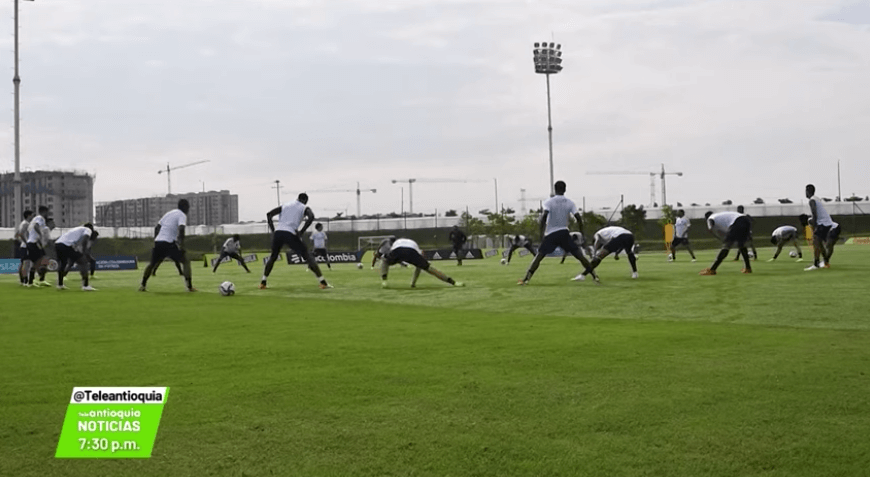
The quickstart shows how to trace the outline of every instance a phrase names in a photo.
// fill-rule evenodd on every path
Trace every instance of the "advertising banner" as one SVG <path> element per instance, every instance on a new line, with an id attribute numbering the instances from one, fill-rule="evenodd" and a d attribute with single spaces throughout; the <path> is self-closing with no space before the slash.
<path id="1" fill-rule="evenodd" d="M 345 251 L 343 252 L 327 252 L 327 254 L 331 263 L 357 263 L 361 262 L 363 251 Z M 296 264 L 302 264 L 306 263 L 304 259 L 295 253 L 288 250 L 287 259 L 287 263 L 291 265 Z M 326 263 L 325 257 L 319 256 L 316 259 L 318 263 Z"/>
<path id="2" fill-rule="evenodd" d="M 96 256 L 94 258 L 96 262 L 96 270 L 136 270 L 138 267 L 138 260 L 136 256 Z M 72 267 L 71 271 L 78 271 L 78 266 L 77 264 Z"/>
<path id="3" fill-rule="evenodd" d="M 0 259 L 0 274 L 14 274 L 18 272 L 18 268 L 21 262 L 20 259 Z"/>
<path id="4" fill-rule="evenodd" d="M 428 260 L 442 260 L 457 259 L 456 255 L 452 249 L 440 249 L 436 250 L 423 250 L 423 256 Z M 464 249 L 459 252 L 462 254 L 462 259 L 484 259 L 482 249 Z"/>

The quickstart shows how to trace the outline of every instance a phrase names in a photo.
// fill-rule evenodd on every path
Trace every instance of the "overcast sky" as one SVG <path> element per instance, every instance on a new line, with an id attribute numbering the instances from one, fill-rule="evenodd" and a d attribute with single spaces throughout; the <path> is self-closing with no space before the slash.
<path id="1" fill-rule="evenodd" d="M 814 182 L 822 196 L 837 196 L 836 161 L 841 160 L 843 195 L 870 193 L 870 2 L 825 0 L 516 0 L 327 0 L 38 0 L 21 3 L 22 167 L 80 169 L 96 174 L 95 201 L 166 194 L 166 179 L 157 169 L 207 159 L 211 162 L 173 172 L 173 192 L 226 188 L 239 195 L 241 220 L 259 220 L 276 202 L 275 179 L 282 181 L 282 200 L 305 190 L 377 188 L 362 196 L 363 213 L 400 211 L 402 187 L 390 179 L 477 179 L 478 183 L 418 183 L 413 186 L 414 211 L 495 208 L 494 179 L 498 179 L 498 202 L 518 209 L 521 187 L 529 198 L 546 197 L 549 188 L 545 77 L 533 73 L 532 43 L 554 39 L 565 49 L 564 71 L 552 78 L 555 175 L 568 183 L 568 196 L 589 207 L 614 206 L 623 193 L 628 203 L 649 203 L 649 176 L 594 176 L 587 171 L 656 171 L 662 166 L 685 175 L 668 179 L 668 202 L 751 202 L 755 197 L 800 199 L 806 182 Z M 12 87 L 12 0 L 0 4 L 6 112 L 0 119 L 1 170 L 13 170 Z M 355 193 L 311 193 L 310 205 L 319 216 L 356 208 Z M 408 183 L 403 184 L 407 211 Z"/>

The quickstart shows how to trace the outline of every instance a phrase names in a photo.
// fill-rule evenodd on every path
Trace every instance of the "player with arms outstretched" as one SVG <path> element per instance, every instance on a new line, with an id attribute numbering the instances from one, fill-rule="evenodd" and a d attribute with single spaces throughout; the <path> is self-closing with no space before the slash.
<path id="1" fill-rule="evenodd" d="M 298 195 L 297 200 L 286 203 L 269 211 L 266 216 L 269 228 L 273 233 L 271 254 L 266 264 L 259 288 L 267 289 L 267 280 L 283 247 L 287 246 L 306 261 L 309 269 L 314 273 L 318 280 L 320 289 L 333 288 L 322 275 L 316 260 L 300 237 L 310 226 L 316 217 L 307 205 L 309 199 L 307 194 L 303 192 Z M 279 217 L 277 226 L 272 222 L 275 216 Z M 301 224 L 304 217 L 305 225 Z"/>
<path id="2" fill-rule="evenodd" d="M 411 283 L 411 288 L 416 287 L 416 283 L 421 271 L 425 271 L 443 281 L 452 285 L 461 287 L 465 285 L 461 282 L 457 282 L 449 276 L 431 266 L 428 260 L 424 257 L 422 252 L 417 243 L 411 239 L 403 238 L 398 239 L 392 238 L 386 238 L 379 246 L 376 252 L 373 262 L 380 258 L 381 260 L 381 267 L 382 287 L 386 288 L 388 285 L 387 279 L 390 266 L 398 264 L 405 263 L 415 266 Z"/>

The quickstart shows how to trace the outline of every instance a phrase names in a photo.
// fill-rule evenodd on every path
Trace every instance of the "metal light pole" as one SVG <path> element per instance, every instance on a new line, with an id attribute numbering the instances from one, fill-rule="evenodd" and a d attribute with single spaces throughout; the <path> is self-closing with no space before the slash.
<path id="1" fill-rule="evenodd" d="M 14 216 L 12 220 L 12 227 L 22 218 L 23 201 L 21 190 L 20 159 L 20 89 L 19 62 L 19 31 L 18 10 L 19 0 L 14 0 L 14 74 L 13 78 L 14 90 L 14 168 L 13 186 Z"/>
<path id="2" fill-rule="evenodd" d="M 274 181 L 276 185 L 272 188 L 276 189 L 277 196 L 278 206 L 281 206 L 280 194 L 280 190 L 283 186 L 280 185 L 280 180 L 276 180 Z"/>
<path id="3" fill-rule="evenodd" d="M 535 69 L 536 74 L 546 74 L 548 116 L 549 156 L 550 186 L 550 195 L 555 196 L 554 185 L 553 151 L 551 105 L 550 83 L 549 76 L 558 73 L 564 68 L 561 66 L 562 60 L 561 44 L 543 42 L 534 44 L 533 50 Z"/>

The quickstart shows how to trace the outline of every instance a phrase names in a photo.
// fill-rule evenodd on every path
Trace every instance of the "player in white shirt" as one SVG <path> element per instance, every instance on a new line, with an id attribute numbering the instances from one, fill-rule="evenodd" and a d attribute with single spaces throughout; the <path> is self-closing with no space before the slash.
<path id="1" fill-rule="evenodd" d="M 49 210 L 47 206 L 39 206 L 37 215 L 33 217 L 28 226 L 26 243 L 28 260 L 25 263 L 24 271 L 28 278 L 27 286 L 49 286 L 50 284 L 45 281 L 45 275 L 47 271 L 47 265 L 44 260 L 46 256 L 44 249 L 49 240 L 50 229 L 47 225 L 46 220 Z M 39 274 L 39 281 L 33 282 L 38 270 Z"/>
<path id="2" fill-rule="evenodd" d="M 23 214 L 24 219 L 15 230 L 14 243 L 15 247 L 14 254 L 14 258 L 20 259 L 18 271 L 21 286 L 27 285 L 28 281 L 28 275 L 25 271 L 25 264 L 28 260 L 27 253 L 27 233 L 29 224 L 34 212 L 30 210 L 25 210 Z"/>
<path id="3" fill-rule="evenodd" d="M 68 289 L 64 284 L 64 279 L 67 274 L 74 265 L 78 265 L 82 280 L 82 291 L 95 291 L 97 290 L 89 285 L 89 262 L 84 252 L 89 249 L 90 238 L 94 233 L 92 224 L 88 223 L 83 226 L 73 228 L 62 235 L 55 241 L 55 248 L 57 253 L 58 269 L 58 280 L 57 289 L 62 290 Z"/>
<path id="4" fill-rule="evenodd" d="M 829 235 L 835 224 L 824 206 L 822 201 L 815 194 L 816 190 L 813 184 L 808 184 L 805 189 L 806 196 L 809 200 L 809 204 L 811 212 L 811 216 L 809 223 L 813 230 L 813 244 L 814 264 L 804 270 L 810 271 L 822 268 L 831 268 L 825 259 L 826 251 L 826 245 L 829 241 Z"/>
<path id="5" fill-rule="evenodd" d="M 506 262 L 508 265 L 510 262 L 514 251 L 520 248 L 524 248 L 529 251 L 532 255 L 536 254 L 532 241 L 523 235 L 516 235 L 512 238 L 510 247 L 507 253 Z"/>
<path id="6" fill-rule="evenodd" d="M 582 234 L 582 219 L 573 201 L 565 197 L 566 185 L 564 181 L 557 181 L 554 185 L 555 195 L 543 203 L 544 212 L 540 220 L 541 235 L 543 239 L 535 257 L 530 265 L 524 278 L 518 281 L 518 285 L 527 285 L 543 259 L 559 247 L 573 255 L 585 267 L 585 271 L 590 272 L 597 283 L 599 278 L 590 267 L 589 261 L 584 258 L 577 244 L 572 238 L 569 231 L 569 223 L 572 215 L 576 220 L 580 231 Z"/>
<path id="7" fill-rule="evenodd" d="M 331 271 L 331 265 L 327 249 L 327 243 L 328 239 L 326 233 L 322 231 L 324 226 L 320 223 L 316 223 L 315 226 L 315 232 L 311 233 L 310 238 L 313 244 L 313 255 L 315 259 L 320 256 L 324 258 L 328 267 Z"/>
<path id="8" fill-rule="evenodd" d="M 297 200 L 286 203 L 269 211 L 266 216 L 269 228 L 273 233 L 271 254 L 266 264 L 259 289 L 267 289 L 267 280 L 278 257 L 283 247 L 287 246 L 306 261 L 310 270 L 314 273 L 318 280 L 320 289 L 333 288 L 322 275 L 319 265 L 300 237 L 308 229 L 315 217 L 311 209 L 307 207 L 308 197 L 304 192 L 299 194 Z M 273 224 L 274 216 L 279 216 L 278 225 Z M 303 218 L 305 222 L 300 229 Z"/>
<path id="9" fill-rule="evenodd" d="M 212 272 L 215 273 L 217 269 L 224 259 L 228 257 L 234 259 L 244 268 L 247 273 L 251 273 L 246 265 L 241 254 L 240 236 L 236 234 L 224 241 L 221 253 L 216 261 Z"/>
<path id="10" fill-rule="evenodd" d="M 403 263 L 407 263 L 415 266 L 411 283 L 411 287 L 414 288 L 420 274 L 421 270 L 426 272 L 449 284 L 461 287 L 465 285 L 461 282 L 458 282 L 430 265 L 429 261 L 424 257 L 422 252 L 417 243 L 411 239 L 403 238 L 397 239 L 390 237 L 381 242 L 376 252 L 373 260 L 373 264 L 377 259 L 381 258 L 381 265 L 382 287 L 386 288 L 388 285 L 387 279 L 390 266 Z"/>
<path id="11" fill-rule="evenodd" d="M 184 247 L 185 232 L 187 217 L 190 207 L 189 202 L 185 199 L 180 199 L 176 209 L 170 211 L 163 215 L 155 229 L 156 235 L 150 263 L 146 266 L 140 286 L 139 291 L 146 291 L 147 281 L 152 275 L 154 269 L 166 258 L 170 258 L 178 266 L 182 267 L 186 287 L 189 292 L 197 291 L 192 284 L 192 275 L 191 266 Z"/>
<path id="12" fill-rule="evenodd" d="M 745 267 L 742 272 L 747 274 L 752 272 L 746 245 L 751 233 L 751 223 L 748 217 L 736 212 L 722 212 L 714 214 L 711 210 L 704 214 L 708 228 L 713 235 L 722 241 L 723 246 L 711 267 L 701 271 L 699 275 L 715 275 L 718 267 L 727 256 L 731 248 L 737 246 L 739 254 L 743 256 Z"/>
<path id="13" fill-rule="evenodd" d="M 611 253 L 625 252 L 632 270 L 631 278 L 638 278 L 635 253 L 634 254 L 635 239 L 633 233 L 623 227 L 615 226 L 608 226 L 595 233 L 593 241 L 593 248 L 594 256 L 590 268 L 594 270 L 601 262 L 607 256 Z M 573 280 L 584 280 L 589 270 L 575 276 Z"/>
<path id="14" fill-rule="evenodd" d="M 786 244 L 791 243 L 796 250 L 798 258 L 796 261 L 802 261 L 802 253 L 798 243 L 798 228 L 791 226 L 785 225 L 777 228 L 772 232 L 771 239 L 771 243 L 777 247 L 774 256 L 768 260 L 770 262 L 775 261 L 778 257 Z M 804 213 L 800 219 L 804 224 L 807 220 L 807 217 Z"/>
<path id="15" fill-rule="evenodd" d="M 669 261 L 676 261 L 676 247 L 684 244 L 692 258 L 692 262 L 696 262 L 696 258 L 689 242 L 688 233 L 691 224 L 689 219 L 685 217 L 685 211 L 681 209 L 677 211 L 677 219 L 674 228 L 674 236 L 670 249 Z"/>

